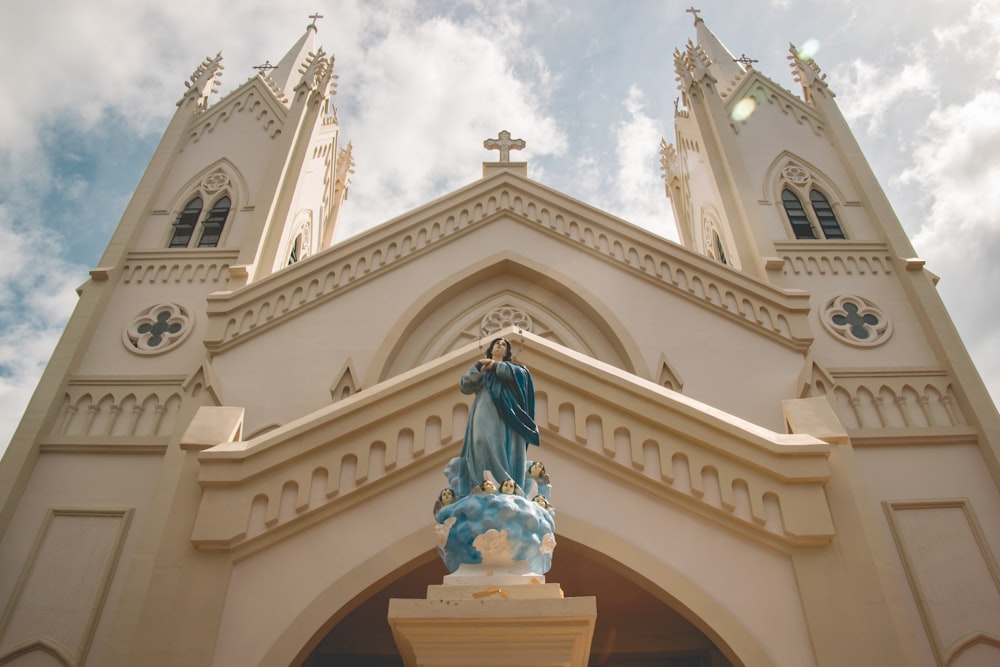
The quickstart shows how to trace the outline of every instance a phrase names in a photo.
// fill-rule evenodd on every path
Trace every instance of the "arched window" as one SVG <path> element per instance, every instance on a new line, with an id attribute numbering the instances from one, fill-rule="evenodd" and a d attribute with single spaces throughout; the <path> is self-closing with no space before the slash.
<path id="1" fill-rule="evenodd" d="M 825 196 L 818 190 L 812 189 L 810 193 L 810 198 L 813 210 L 819 223 L 822 232 L 825 238 L 830 239 L 845 239 L 845 236 L 835 215 L 831 205 Z"/>
<path id="2" fill-rule="evenodd" d="M 231 204 L 231 200 L 228 196 L 224 196 L 216 201 L 203 223 L 203 229 L 201 237 L 197 247 L 215 247 L 217 246 L 229 212 Z"/>
<path id="3" fill-rule="evenodd" d="M 782 202 L 796 239 L 816 239 L 815 233 L 800 200 L 796 194 L 786 187 L 782 192 Z"/>
<path id="4" fill-rule="evenodd" d="M 168 247 L 172 248 L 181 247 L 187 247 L 193 235 L 194 229 L 202 210 L 203 202 L 200 197 L 196 197 L 189 201 L 174 223 L 174 229 Z"/>

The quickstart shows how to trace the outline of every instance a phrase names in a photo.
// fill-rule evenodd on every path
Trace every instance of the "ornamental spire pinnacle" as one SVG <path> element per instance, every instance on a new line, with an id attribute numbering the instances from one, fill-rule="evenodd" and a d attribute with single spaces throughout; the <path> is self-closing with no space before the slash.
<path id="1" fill-rule="evenodd" d="M 271 71 L 267 75 L 282 94 L 289 98 L 292 98 L 291 92 L 299 82 L 303 69 L 309 65 L 314 56 L 312 56 L 317 50 L 314 45 L 314 37 L 318 30 L 315 22 L 323 16 L 317 13 L 308 17 L 313 20 L 306 28 L 305 32 Z"/>

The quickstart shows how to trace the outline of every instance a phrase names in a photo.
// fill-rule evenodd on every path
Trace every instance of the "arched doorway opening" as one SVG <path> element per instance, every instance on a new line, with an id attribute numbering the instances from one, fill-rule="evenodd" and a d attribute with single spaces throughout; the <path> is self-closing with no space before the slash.
<path id="1" fill-rule="evenodd" d="M 598 615 L 589 664 L 596 667 L 740 667 L 740 663 L 731 661 L 726 651 L 689 619 L 690 612 L 672 607 L 667 594 L 639 575 L 586 546 L 560 536 L 552 568 L 546 576 L 548 582 L 559 583 L 567 597 L 593 596 L 597 598 Z M 440 584 L 447 571 L 438 557 L 419 558 L 404 574 L 373 588 L 350 605 L 353 609 L 322 634 L 312 649 L 298 665 L 302 667 L 321 667 L 348 665 L 363 667 L 401 667 L 402 663 L 387 622 L 389 598 L 425 598 L 427 585 Z"/>

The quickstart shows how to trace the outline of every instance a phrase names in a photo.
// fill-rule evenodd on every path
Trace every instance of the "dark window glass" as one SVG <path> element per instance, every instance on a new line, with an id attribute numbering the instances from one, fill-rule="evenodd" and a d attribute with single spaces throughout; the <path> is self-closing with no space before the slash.
<path id="1" fill-rule="evenodd" d="M 295 263 L 299 260 L 301 239 L 301 236 L 297 236 L 294 241 L 292 245 L 288 260 L 287 265 L 291 265 Z"/>
<path id="2" fill-rule="evenodd" d="M 721 239 L 718 233 L 715 233 L 714 236 L 717 254 L 719 261 L 724 264 L 728 264 L 727 260 L 721 240 Z"/>
<path id="3" fill-rule="evenodd" d="M 845 236 L 837 220 L 831 205 L 825 196 L 817 190 L 813 189 L 810 193 L 810 198 L 813 209 L 820 224 L 821 229 L 825 238 L 830 239 L 844 239 Z"/>
<path id="4" fill-rule="evenodd" d="M 226 196 L 216 201 L 204 222 L 202 234 L 197 247 L 215 247 L 217 246 L 231 206 L 231 202 L 230 198 Z"/>
<path id="5" fill-rule="evenodd" d="M 814 231 L 799 198 L 790 190 L 786 188 L 782 192 L 782 201 L 794 234 L 796 239 L 812 239 L 816 238 Z"/>
<path id="6" fill-rule="evenodd" d="M 172 248 L 185 247 L 189 244 L 202 209 L 203 203 L 201 197 L 194 197 L 185 207 L 178 217 L 174 224 L 174 230 L 168 247 Z"/>

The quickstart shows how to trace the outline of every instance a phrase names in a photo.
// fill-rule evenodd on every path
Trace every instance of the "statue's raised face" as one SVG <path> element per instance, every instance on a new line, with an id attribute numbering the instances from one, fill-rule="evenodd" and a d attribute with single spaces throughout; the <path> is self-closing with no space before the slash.
<path id="1" fill-rule="evenodd" d="M 498 339 L 492 344 L 491 358 L 495 361 L 503 361 L 507 354 L 508 350 L 508 342 L 504 339 Z"/>

